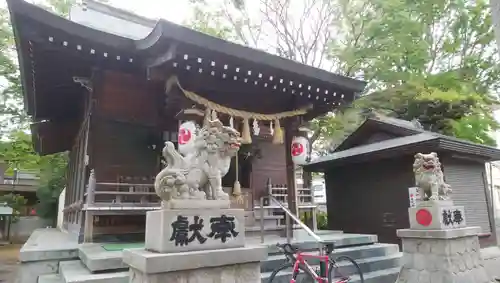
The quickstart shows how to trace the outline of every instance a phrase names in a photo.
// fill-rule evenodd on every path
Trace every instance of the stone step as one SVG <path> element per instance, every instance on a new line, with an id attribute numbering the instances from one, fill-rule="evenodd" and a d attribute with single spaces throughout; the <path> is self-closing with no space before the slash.
<path id="1" fill-rule="evenodd" d="M 81 261 L 77 260 L 78 261 L 68 261 L 60 262 L 59 267 L 59 272 L 63 279 L 65 283 L 127 283 L 129 280 L 128 271 L 122 272 L 100 273 L 92 273 L 83 265 Z"/>
<path id="2" fill-rule="evenodd" d="M 108 251 L 104 250 L 100 244 L 84 244 L 79 249 L 79 256 L 83 264 L 92 272 L 108 270 L 112 270 L 116 271 L 122 269 L 126 269 L 129 267 L 123 263 L 122 258 L 122 251 Z"/>
<path id="3" fill-rule="evenodd" d="M 401 268 L 399 267 L 394 267 L 394 268 L 376 271 L 371 272 L 364 274 L 364 283 L 391 283 L 396 282 L 397 279 Z M 352 278 L 354 279 L 348 283 L 359 283 L 361 282 L 359 278 Z"/>
<path id="4" fill-rule="evenodd" d="M 375 258 L 389 256 L 394 255 L 399 253 L 399 249 L 398 245 L 392 244 L 381 244 L 377 243 L 372 245 L 353 247 L 336 249 L 332 254 L 334 258 L 340 255 L 345 255 L 350 257 L 357 261 L 367 258 Z M 285 257 L 283 254 L 276 254 L 268 257 L 266 261 L 262 262 L 261 268 L 261 272 L 270 272 L 274 270 L 284 263 Z M 308 263 L 314 265 L 319 264 L 319 259 L 308 259 Z"/>
<path id="5" fill-rule="evenodd" d="M 320 237 L 324 242 L 333 243 L 336 249 L 348 247 L 360 246 L 371 245 L 377 242 L 377 235 L 359 234 L 352 234 L 332 233 L 334 234 L 324 235 L 319 234 Z M 302 251 L 309 251 L 318 249 L 318 244 L 311 236 L 311 238 L 303 240 L 299 242 L 292 242 L 293 245 Z M 269 246 L 269 254 L 271 255 L 283 253 L 274 245 Z M 282 243 L 287 240 L 283 238 L 278 242 Z"/>
<path id="6" fill-rule="evenodd" d="M 371 272 L 389 269 L 399 267 L 402 257 L 402 253 L 398 253 L 387 256 L 374 257 L 370 258 L 360 259 L 356 260 L 363 274 Z M 354 266 L 347 262 L 339 262 L 339 267 L 343 275 L 350 275 L 354 274 L 356 270 L 355 270 Z M 266 275 L 267 277 L 271 275 L 272 271 L 279 266 L 285 262 L 281 261 L 280 263 L 276 265 L 273 269 L 268 269 L 261 273 Z M 319 261 L 308 261 L 308 264 L 315 267 L 315 268 L 319 266 Z M 284 277 L 291 274 L 291 270 L 282 271 Z"/>
<path id="7" fill-rule="evenodd" d="M 37 283 L 64 283 L 64 281 L 61 275 L 57 274 L 49 274 L 45 275 L 42 275 L 38 277 Z"/>
<path id="8" fill-rule="evenodd" d="M 92 272 L 107 271 L 118 271 L 121 269 L 125 269 L 128 267 L 122 263 L 122 251 L 106 251 L 103 249 L 101 244 L 84 244 L 79 247 L 78 253 L 82 263 Z M 333 241 L 339 250 L 342 246 L 361 245 L 361 247 L 357 247 L 360 251 L 363 251 L 362 245 L 369 245 L 375 243 L 377 239 L 377 237 L 373 235 L 359 235 L 342 234 L 342 231 L 318 231 L 318 235 L 326 240 L 334 239 Z M 277 250 L 274 243 L 287 241 L 285 238 L 267 234 L 265 238 L 266 241 L 269 245 L 269 251 L 270 255 L 277 254 L 281 255 L 281 251 Z M 314 250 L 318 248 L 318 245 L 312 238 L 308 240 L 302 240 L 299 242 L 293 242 L 293 244 L 303 251 Z M 255 244 L 260 244 L 258 238 L 252 239 L 247 233 L 247 243 L 251 241 Z M 307 239 L 303 233 L 297 231 L 296 233 L 299 239 Z M 284 233 L 284 230 L 275 230 L 276 233 Z M 256 233 L 260 234 L 260 228 L 258 228 Z M 371 254 L 369 250 L 367 254 Z"/>
<path id="9" fill-rule="evenodd" d="M 398 275 L 400 270 L 400 266 L 393 266 L 391 267 L 377 270 L 363 271 L 364 283 L 391 283 L 396 281 Z M 291 269 L 282 271 L 275 277 L 272 283 L 289 283 L 291 277 L 292 271 Z M 272 272 L 261 273 L 261 283 L 270 283 L 269 278 Z M 356 275 L 352 277 L 350 283 L 360 283 L 360 278 Z M 369 262 L 370 260 L 375 261 L 379 260 L 379 258 L 372 259 L 366 259 L 365 262 Z M 361 261 L 357 261 L 358 265 L 363 269 L 361 265 L 365 264 Z M 301 277 L 300 273 L 296 281 L 297 282 L 301 282 Z M 316 266 L 312 266 L 315 270 L 320 267 Z M 345 268 L 341 271 L 345 274 Z"/>

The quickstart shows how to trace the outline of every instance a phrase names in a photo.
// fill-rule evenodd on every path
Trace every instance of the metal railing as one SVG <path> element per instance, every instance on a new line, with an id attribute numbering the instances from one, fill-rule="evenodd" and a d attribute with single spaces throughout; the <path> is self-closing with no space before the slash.
<path id="1" fill-rule="evenodd" d="M 313 231 L 304 223 L 293 213 L 272 195 L 267 196 L 262 196 L 260 199 L 260 227 L 261 243 L 264 243 L 264 200 L 267 199 L 269 200 L 269 203 L 273 202 L 277 204 L 280 209 L 285 213 L 285 223 L 286 235 L 287 243 L 291 243 L 291 230 L 293 227 L 290 222 L 290 218 L 297 224 L 318 243 L 322 243 L 321 239 L 314 231 L 318 230 L 317 229 L 316 216 L 313 210 Z"/>

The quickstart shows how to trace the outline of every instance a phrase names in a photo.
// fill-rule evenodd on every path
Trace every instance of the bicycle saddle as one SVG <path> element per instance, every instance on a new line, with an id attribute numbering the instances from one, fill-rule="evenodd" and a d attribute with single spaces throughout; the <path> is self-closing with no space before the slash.
<path id="1" fill-rule="evenodd" d="M 284 244 L 277 243 L 276 246 L 281 249 L 286 253 L 288 253 L 292 254 L 297 252 L 300 250 L 296 247 L 295 247 L 288 243 L 284 243 Z"/>

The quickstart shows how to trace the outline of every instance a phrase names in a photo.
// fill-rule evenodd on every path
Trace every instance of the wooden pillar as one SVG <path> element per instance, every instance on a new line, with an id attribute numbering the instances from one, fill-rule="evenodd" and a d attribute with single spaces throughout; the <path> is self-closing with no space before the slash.
<path id="1" fill-rule="evenodd" d="M 297 203 L 295 172 L 295 168 L 294 164 L 292 160 L 291 151 L 291 146 L 292 140 L 296 133 L 296 124 L 294 120 L 290 119 L 286 125 L 284 133 L 285 133 L 284 139 L 286 155 L 286 177 L 287 183 L 288 209 L 299 218 Z M 293 236 L 293 226 L 294 222 L 291 223 L 293 224 L 289 226 L 289 235 Z"/>

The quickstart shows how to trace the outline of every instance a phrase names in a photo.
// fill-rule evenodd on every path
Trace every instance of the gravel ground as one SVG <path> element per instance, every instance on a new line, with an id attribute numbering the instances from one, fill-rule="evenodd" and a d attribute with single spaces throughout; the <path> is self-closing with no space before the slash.
<path id="1" fill-rule="evenodd" d="M 14 283 L 15 281 L 18 265 L 18 260 L 19 250 L 21 247 L 21 245 L 8 245 L 4 246 L 0 246 L 0 283 Z"/>

